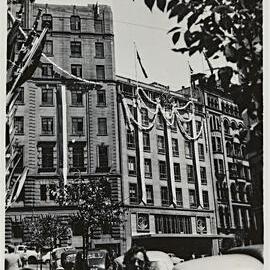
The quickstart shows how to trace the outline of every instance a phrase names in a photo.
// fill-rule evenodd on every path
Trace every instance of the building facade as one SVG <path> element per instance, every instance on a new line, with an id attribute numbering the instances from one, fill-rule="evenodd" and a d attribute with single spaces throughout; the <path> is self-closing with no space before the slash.
<path id="1" fill-rule="evenodd" d="M 109 229 L 96 228 L 94 243 L 97 248 L 112 248 L 119 254 L 127 250 L 133 243 L 142 244 L 148 249 L 157 249 L 174 253 L 183 258 L 190 258 L 192 254 L 201 255 L 217 254 L 220 249 L 237 244 L 248 244 L 250 239 L 249 235 L 256 225 L 250 205 L 252 194 L 251 179 L 248 162 L 245 156 L 245 141 L 240 132 L 245 127 L 239 115 L 237 107 L 222 91 L 213 91 L 196 86 L 172 92 L 166 87 L 157 83 L 146 84 L 115 75 L 113 23 L 111 8 L 102 5 L 74 6 L 43 5 L 25 1 L 25 12 L 23 22 L 25 30 L 30 28 L 40 7 L 43 11 L 38 30 L 41 31 L 45 24 L 49 26 L 44 52 L 47 57 L 63 69 L 76 76 L 99 83 L 98 87 L 76 82 L 43 58 L 32 79 L 24 84 L 17 99 L 14 121 L 16 147 L 19 147 L 23 156 L 17 169 L 19 174 L 26 165 L 29 171 L 22 193 L 18 199 L 6 213 L 6 242 L 17 244 L 28 241 L 29 232 L 23 226 L 23 218 L 49 213 L 60 215 L 64 223 L 75 209 L 58 206 L 50 192 L 50 187 L 59 183 L 61 166 L 63 162 L 61 146 L 63 142 L 60 135 L 64 132 L 59 126 L 65 116 L 66 123 L 67 145 L 66 153 L 67 157 L 68 180 L 72 180 L 80 174 L 83 178 L 94 179 L 104 175 L 112 182 L 112 195 L 114 200 L 122 201 L 126 209 L 126 223 L 122 226 L 113 226 Z M 78 228 L 74 224 L 69 238 L 62 241 L 59 245 L 71 244 L 76 247 L 82 247 L 82 242 Z M 59 95 L 60 91 L 65 91 L 66 114 L 62 116 L 59 112 Z M 13 15 L 20 9 L 13 5 Z M 172 108 L 176 117 L 172 118 Z"/>
<path id="2" fill-rule="evenodd" d="M 116 103 L 116 93 L 113 28 L 111 7 L 101 5 L 75 6 L 65 6 L 36 4 L 25 1 L 25 12 L 23 16 L 23 24 L 26 31 L 31 27 L 39 8 L 43 10 L 37 31 L 41 31 L 46 24 L 49 28 L 44 49 L 46 56 L 64 70 L 75 76 L 99 83 L 99 87 L 95 88 L 84 83 L 76 83 L 43 57 L 31 80 L 24 84 L 16 101 L 16 110 L 14 121 L 16 147 L 20 147 L 23 156 L 18 167 L 18 173 L 26 166 L 30 169 L 23 189 L 19 198 L 6 213 L 6 242 L 18 243 L 27 242 L 27 233 L 22 222 L 24 218 L 47 213 L 61 215 L 64 222 L 72 211 L 61 207 L 55 203 L 54 198 L 50 192 L 50 188 L 59 184 L 60 171 L 63 161 L 61 146 L 64 142 L 60 134 L 66 133 L 67 143 L 67 177 L 69 181 L 81 174 L 82 178 L 95 178 L 106 175 L 112 183 L 112 193 L 115 200 L 120 201 L 121 192 L 121 180 L 119 156 L 118 131 L 118 117 Z M 119 226 L 114 226 L 108 231 L 97 229 L 95 243 L 97 247 L 112 248 L 119 253 L 124 246 L 122 243 L 123 233 Z M 64 239 L 60 245 L 71 244 L 78 247 L 82 247 L 82 242 L 78 228 L 72 228 L 72 236 L 68 239 Z M 66 114 L 62 116 L 59 110 L 59 96 L 63 90 L 66 101 L 61 100 L 62 104 L 66 104 Z M 20 6 L 12 5 L 12 13 L 16 14 Z M 63 116 L 66 122 L 65 131 L 63 125 L 59 129 L 59 123 L 63 123 Z"/>

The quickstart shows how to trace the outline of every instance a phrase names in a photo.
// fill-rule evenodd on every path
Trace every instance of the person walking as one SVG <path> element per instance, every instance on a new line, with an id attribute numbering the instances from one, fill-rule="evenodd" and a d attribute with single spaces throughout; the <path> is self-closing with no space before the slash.
<path id="1" fill-rule="evenodd" d="M 21 260 L 19 255 L 15 253 L 15 247 L 10 245 L 7 246 L 8 251 L 9 252 L 5 254 L 5 270 L 19 270 L 22 266 Z"/>
<path id="2" fill-rule="evenodd" d="M 133 246 L 132 248 L 127 251 L 124 257 L 123 264 L 127 267 L 124 269 L 129 270 L 149 270 L 150 268 L 150 262 L 148 257 L 146 253 L 146 251 L 143 247 Z"/>

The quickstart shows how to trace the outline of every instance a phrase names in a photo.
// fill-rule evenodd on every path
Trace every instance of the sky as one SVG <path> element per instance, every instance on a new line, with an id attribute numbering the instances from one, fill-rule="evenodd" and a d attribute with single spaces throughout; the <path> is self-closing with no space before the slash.
<path id="1" fill-rule="evenodd" d="M 173 45 L 171 36 L 166 33 L 177 24 L 174 20 L 169 20 L 167 14 L 160 11 L 155 6 L 152 13 L 145 5 L 143 0 L 100 0 L 98 4 L 106 4 L 111 6 L 113 11 L 115 43 L 115 51 L 116 73 L 118 75 L 136 79 L 136 69 L 137 69 L 137 79 L 148 83 L 157 82 L 165 85 L 169 85 L 171 90 L 176 90 L 189 85 L 190 75 L 188 63 L 190 64 L 195 72 L 202 72 L 206 67 L 201 55 L 191 59 L 187 56 L 172 51 Z M 140 55 L 144 67 L 148 75 L 148 79 L 145 79 L 137 63 L 136 68 L 134 42 Z M 96 3 L 98 1 L 88 0 L 66 0 L 63 3 L 72 5 L 84 5 Z M 36 0 L 35 3 L 63 4 L 62 0 Z"/>

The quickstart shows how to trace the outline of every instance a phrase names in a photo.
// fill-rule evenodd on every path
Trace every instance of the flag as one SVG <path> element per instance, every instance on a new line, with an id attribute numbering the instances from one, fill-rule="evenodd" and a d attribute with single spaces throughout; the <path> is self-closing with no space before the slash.
<path id="1" fill-rule="evenodd" d="M 7 105 L 11 102 L 15 90 L 16 93 L 16 89 L 23 84 L 23 83 L 31 78 L 33 74 L 36 69 L 41 57 L 43 49 L 46 39 L 46 34 L 48 29 L 49 28 L 45 27 L 42 32 L 39 38 L 36 39 L 33 44 L 29 54 L 27 58 L 24 62 L 22 67 L 17 77 L 15 78 L 11 88 L 8 94 L 6 99 Z"/>
<path id="2" fill-rule="evenodd" d="M 142 71 L 146 79 L 147 77 L 148 79 L 148 76 L 142 64 L 140 56 L 137 50 L 136 49 L 137 59 L 140 65 Z"/>
<path id="3" fill-rule="evenodd" d="M 9 31 L 7 35 L 7 51 L 8 69 L 14 60 L 15 54 L 15 53 L 17 42 L 19 30 L 20 22 L 20 20 L 16 19 L 12 26 L 12 27 Z"/>

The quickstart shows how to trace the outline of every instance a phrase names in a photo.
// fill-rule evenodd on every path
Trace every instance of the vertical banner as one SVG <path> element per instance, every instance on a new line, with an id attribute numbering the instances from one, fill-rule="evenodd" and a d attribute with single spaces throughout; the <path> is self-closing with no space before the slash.
<path id="1" fill-rule="evenodd" d="M 66 101 L 66 87 L 65 85 L 61 85 L 61 87 L 57 87 L 56 93 L 57 107 L 57 138 L 58 160 L 58 170 L 59 174 L 63 176 L 64 185 L 68 184 L 67 183 L 67 122 Z"/>

